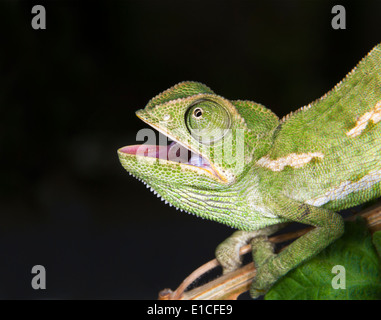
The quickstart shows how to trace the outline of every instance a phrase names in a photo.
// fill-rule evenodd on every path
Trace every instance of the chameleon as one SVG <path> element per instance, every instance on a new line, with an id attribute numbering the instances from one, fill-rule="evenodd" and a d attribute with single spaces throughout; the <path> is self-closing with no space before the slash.
<path id="1" fill-rule="evenodd" d="M 330 91 L 320 98 L 280 119 L 270 110 L 258 103 L 246 100 L 229 100 L 215 93 L 207 86 L 198 82 L 188 81 L 182 82 L 153 97 L 144 108 L 135 113 L 141 120 L 170 139 L 168 145 L 159 145 L 147 143 L 122 147 L 117 152 L 122 166 L 132 175 L 142 181 L 158 196 L 177 209 L 230 226 L 237 230 L 217 247 L 215 254 L 225 274 L 239 268 L 242 262 L 238 253 L 241 246 L 251 243 L 256 272 L 250 288 L 251 298 L 261 297 L 284 275 L 320 252 L 344 233 L 344 223 L 339 211 L 361 204 L 381 196 L 381 44 L 377 44 L 348 75 Z M 293 221 L 313 227 L 310 231 L 297 239 L 279 253 L 275 253 L 273 245 L 267 237 Z"/>

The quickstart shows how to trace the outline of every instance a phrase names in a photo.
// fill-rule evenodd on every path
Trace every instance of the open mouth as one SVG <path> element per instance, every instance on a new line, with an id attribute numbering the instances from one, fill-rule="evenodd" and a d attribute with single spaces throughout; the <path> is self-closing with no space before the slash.
<path id="1" fill-rule="evenodd" d="M 171 162 L 178 163 L 183 166 L 187 167 L 188 166 L 195 167 L 204 170 L 216 178 L 220 180 L 225 182 L 227 180 L 222 176 L 221 176 L 210 162 L 205 158 L 201 155 L 196 153 L 185 147 L 178 142 L 174 141 L 170 141 L 169 145 L 150 145 L 146 144 L 138 145 L 132 145 L 123 147 L 118 150 L 119 153 L 143 157 L 149 157 Z"/>

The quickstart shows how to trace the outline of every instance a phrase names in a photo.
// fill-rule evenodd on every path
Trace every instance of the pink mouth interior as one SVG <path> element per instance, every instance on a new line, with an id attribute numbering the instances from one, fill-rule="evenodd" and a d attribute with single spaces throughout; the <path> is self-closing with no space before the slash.
<path id="1" fill-rule="evenodd" d="M 182 146 L 176 142 L 172 142 L 169 146 L 155 145 L 133 145 L 124 147 L 118 150 L 119 152 L 132 155 L 148 157 L 166 160 L 195 166 L 200 167 L 209 168 L 211 167 L 208 160 L 205 159 L 201 156 L 194 153 Z"/>
<path id="2" fill-rule="evenodd" d="M 169 146 L 147 145 L 130 145 L 132 146 L 127 146 L 120 149 L 119 151 L 123 153 L 134 155 L 149 157 L 157 158 L 161 159 L 168 160 L 168 156 Z"/>

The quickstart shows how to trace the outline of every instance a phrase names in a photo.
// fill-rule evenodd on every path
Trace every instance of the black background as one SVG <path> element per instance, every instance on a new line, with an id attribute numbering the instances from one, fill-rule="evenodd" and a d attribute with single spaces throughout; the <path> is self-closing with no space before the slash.
<path id="1" fill-rule="evenodd" d="M 371 48 L 381 40 L 380 23 L 381 1 L 196 1 L 136 0 L 132 1 L 0 1 L 0 253 L 0 298 L 62 299 L 101 298 L 155 299 L 159 290 L 167 287 L 175 289 L 192 270 L 213 257 L 215 247 L 232 232 L 231 228 L 181 213 L 163 203 L 147 190 L 143 184 L 130 177 L 119 164 L 116 151 L 119 147 L 135 143 L 137 130 L 147 127 L 133 114 L 137 109 L 143 108 L 150 98 L 180 81 L 193 80 L 205 83 L 217 93 L 229 99 L 249 99 L 266 105 L 281 117 L 321 96 L 343 78 Z M 31 288 L 32 267 L 38 264 L 45 266 L 47 273 L 47 289 L 36 291 Z M 47 30 L 35 30 L 31 27 L 32 7 L 38 4 L 44 5 L 47 13 Z M 335 30 L 331 27 L 332 7 L 337 4 L 345 5 L 347 30 Z"/>

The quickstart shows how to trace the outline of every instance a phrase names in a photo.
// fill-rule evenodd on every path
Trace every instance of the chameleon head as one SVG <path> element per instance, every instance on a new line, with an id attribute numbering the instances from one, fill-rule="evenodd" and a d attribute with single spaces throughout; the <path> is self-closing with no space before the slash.
<path id="1" fill-rule="evenodd" d="M 168 145 L 149 144 L 152 139 L 148 138 L 147 144 L 122 147 L 117 151 L 121 163 L 126 170 L 149 186 L 164 199 L 179 208 L 198 214 L 197 206 L 192 205 L 189 197 L 180 195 L 192 193 L 200 196 L 212 191 L 216 195 L 233 185 L 243 177 L 253 159 L 258 133 L 249 128 L 239 109 L 230 101 L 214 94 L 208 87 L 196 82 L 183 82 L 167 90 L 150 100 L 145 109 L 137 111 L 137 116 L 149 125 L 169 138 L 173 142 Z"/>

